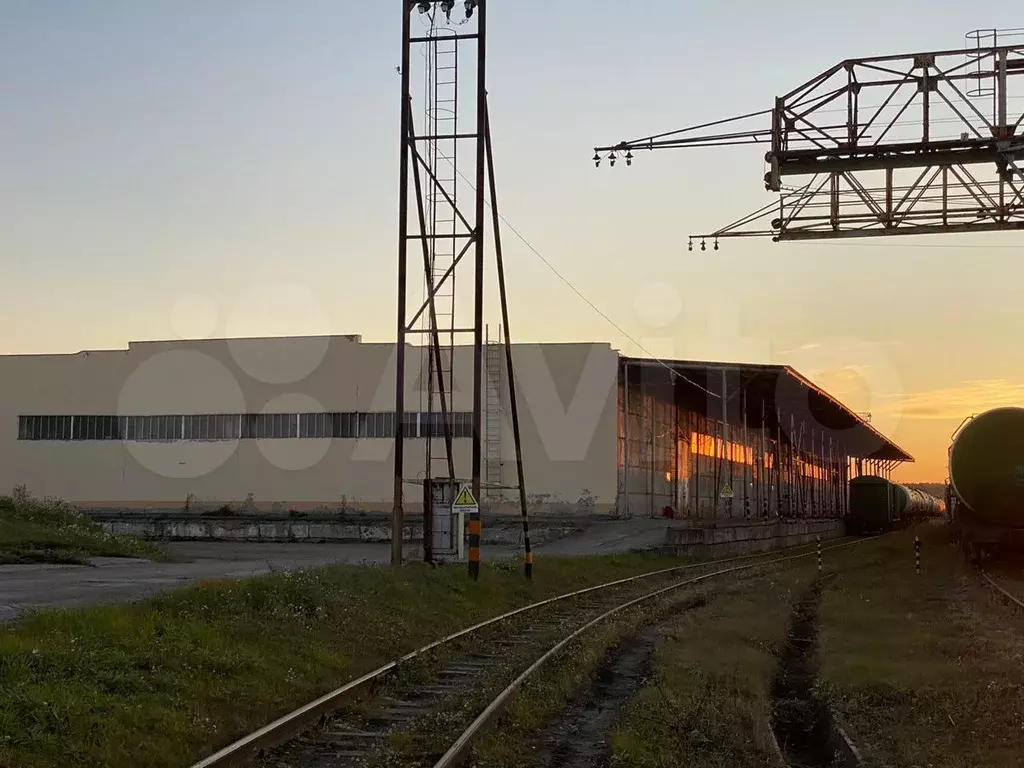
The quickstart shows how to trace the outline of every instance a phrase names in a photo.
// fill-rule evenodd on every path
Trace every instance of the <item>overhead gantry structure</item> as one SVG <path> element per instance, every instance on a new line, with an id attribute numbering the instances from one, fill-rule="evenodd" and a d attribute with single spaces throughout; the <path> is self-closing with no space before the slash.
<path id="1" fill-rule="evenodd" d="M 595 148 L 594 162 L 615 164 L 620 157 L 629 165 L 638 151 L 763 143 L 770 146 L 765 156 L 769 171 L 763 176 L 766 189 L 779 195 L 772 203 L 717 230 L 689 236 L 706 248 L 706 241 L 729 237 L 769 236 L 775 241 L 1011 230 L 1024 228 L 1024 47 L 1024 30 L 979 30 L 966 35 L 970 48 L 844 60 L 780 97 L 769 109 L 666 133 Z"/>

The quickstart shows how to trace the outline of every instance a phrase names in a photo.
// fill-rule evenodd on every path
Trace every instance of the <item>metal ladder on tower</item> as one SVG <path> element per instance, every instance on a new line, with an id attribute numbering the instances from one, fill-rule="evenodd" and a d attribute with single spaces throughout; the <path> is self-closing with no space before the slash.
<path id="1" fill-rule="evenodd" d="M 501 488 L 503 480 L 501 446 L 502 407 L 501 394 L 503 355 L 503 346 L 499 327 L 499 336 L 497 341 L 491 341 L 488 330 L 486 345 L 485 372 L 485 405 L 484 428 L 485 464 L 485 483 L 490 490 L 486 495 L 497 497 L 502 496 Z"/>
<path id="2" fill-rule="evenodd" d="M 454 38 L 448 40 L 442 32 L 429 44 L 428 59 L 432 67 L 428 82 L 427 135 L 435 137 L 428 142 L 426 160 L 435 178 L 426 177 L 426 216 L 430 234 L 435 236 L 430 241 L 431 282 L 436 285 L 453 265 L 458 245 L 455 235 L 458 230 L 455 208 L 457 201 L 457 140 L 435 138 L 439 136 L 455 136 L 458 132 L 458 44 Z M 453 433 L 454 377 L 455 281 L 453 272 L 435 295 L 434 301 L 440 347 L 440 375 L 444 383 L 445 403 Z M 428 388 L 428 409 L 431 413 L 431 437 L 443 438 L 444 430 L 441 420 L 442 407 L 438 388 L 435 357 L 428 352 L 429 383 Z M 427 468 L 432 477 L 446 477 L 448 473 L 447 455 L 443 447 L 434 446 L 432 440 L 427 440 Z"/>

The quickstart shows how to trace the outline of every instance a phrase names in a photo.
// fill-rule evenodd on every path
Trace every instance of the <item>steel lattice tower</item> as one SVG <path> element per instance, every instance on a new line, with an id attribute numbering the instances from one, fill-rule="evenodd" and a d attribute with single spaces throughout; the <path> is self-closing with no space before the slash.
<path id="1" fill-rule="evenodd" d="M 526 528 L 526 502 L 498 219 L 486 91 L 486 0 L 403 0 L 403 34 L 399 201 L 397 357 L 396 374 L 396 417 L 392 564 L 401 564 L 405 485 L 412 482 L 430 488 L 432 479 L 440 477 L 452 482 L 468 481 L 475 499 L 481 500 L 483 452 L 484 332 L 484 281 L 487 204 L 491 208 L 509 393 L 522 513 Z M 456 346 L 472 340 L 472 448 L 469 472 L 458 466 L 453 448 Z M 406 402 L 414 383 L 408 375 L 407 359 L 409 339 L 419 340 L 420 370 L 426 373 L 425 423 L 414 424 Z M 425 477 L 406 478 L 404 439 L 415 431 L 425 440 Z M 411 90 L 414 54 L 422 54 L 423 80 L 423 112 L 417 111 Z M 470 519 L 470 575 L 478 573 L 480 519 Z M 410 257 L 415 271 L 423 275 L 423 299 L 415 309 L 410 304 Z M 424 558 L 431 560 L 432 503 L 424 496 Z M 457 289 L 469 285 L 473 292 L 471 321 L 463 321 Z M 414 18 L 422 24 L 423 34 L 413 34 Z M 466 281 L 468 262 L 472 262 L 472 279 Z M 459 194 L 459 187 L 470 187 L 471 195 Z M 530 561 L 527 537 L 527 574 Z M 443 448 L 434 442 L 443 438 Z"/>

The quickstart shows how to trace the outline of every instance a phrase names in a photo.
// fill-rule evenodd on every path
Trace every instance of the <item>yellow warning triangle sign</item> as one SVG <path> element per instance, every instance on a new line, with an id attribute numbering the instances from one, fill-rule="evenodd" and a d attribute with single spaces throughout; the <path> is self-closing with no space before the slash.
<path id="1" fill-rule="evenodd" d="M 470 489 L 468 486 L 463 486 L 454 503 L 454 506 L 477 506 L 477 502 Z"/>

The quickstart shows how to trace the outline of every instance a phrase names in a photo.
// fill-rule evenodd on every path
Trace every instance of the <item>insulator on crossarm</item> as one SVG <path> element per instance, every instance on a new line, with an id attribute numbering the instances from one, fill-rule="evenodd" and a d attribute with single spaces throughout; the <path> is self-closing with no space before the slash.
<path id="1" fill-rule="evenodd" d="M 611 166 L 615 167 L 614 166 L 616 162 L 616 156 L 614 152 L 611 152 L 608 158 Z"/>
<path id="2" fill-rule="evenodd" d="M 706 242 L 702 237 L 701 244 L 701 251 L 706 251 Z"/>
<path id="3" fill-rule="evenodd" d="M 633 157 L 631 151 L 627 151 L 627 153 L 625 157 L 627 166 L 631 166 Z"/>
<path id="4" fill-rule="evenodd" d="M 688 241 L 688 251 L 692 252 L 693 250 L 693 240 L 691 236 Z"/>
<path id="5" fill-rule="evenodd" d="M 596 151 L 593 158 L 594 164 L 595 162 L 595 167 L 599 167 L 600 166 L 601 158 L 600 156 Z"/>
<path id="6" fill-rule="evenodd" d="M 714 241 L 714 250 L 717 251 L 719 250 L 719 244 L 717 236 Z"/>

